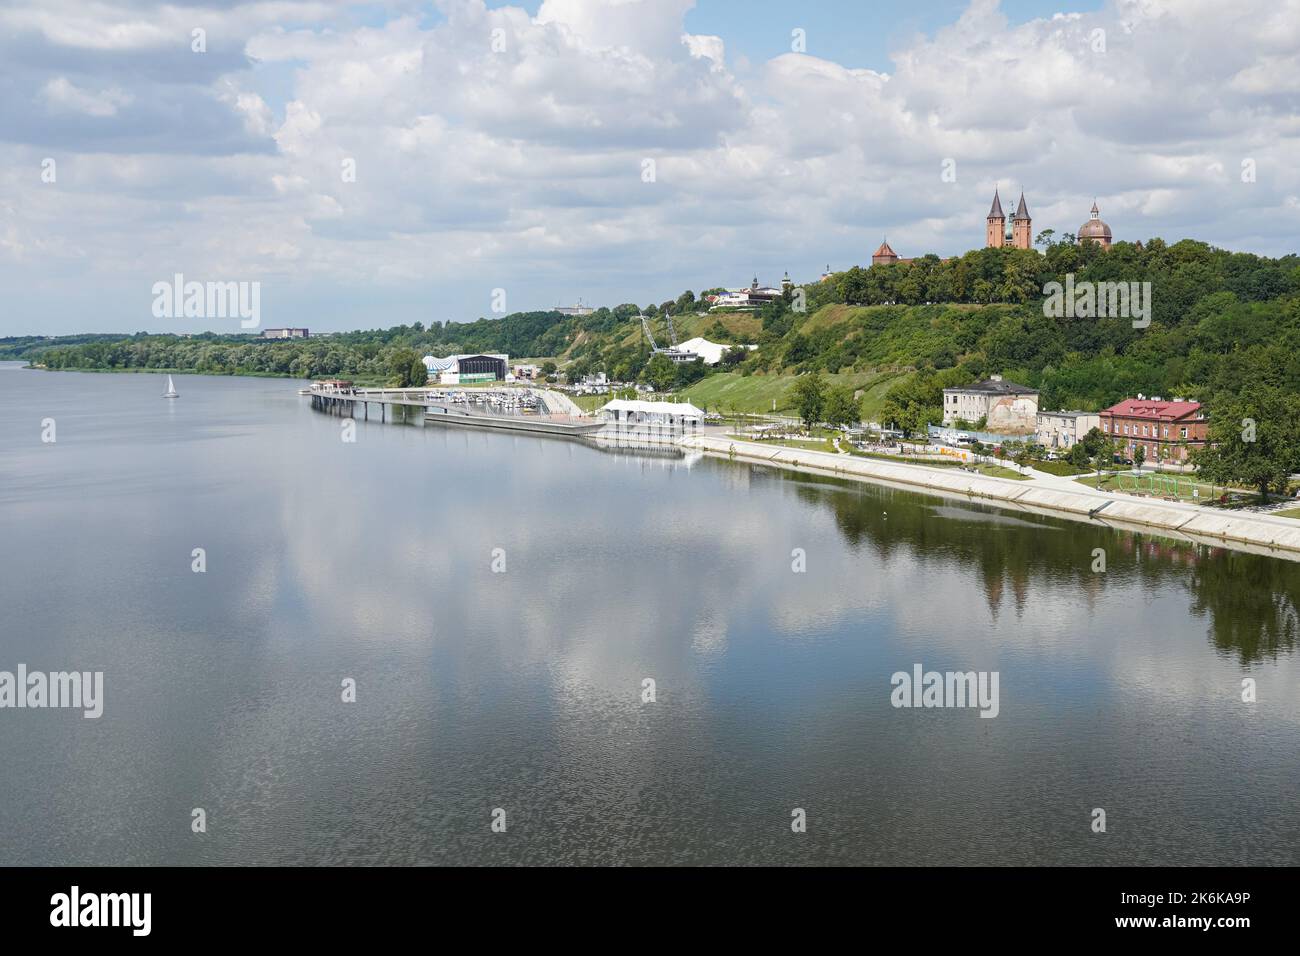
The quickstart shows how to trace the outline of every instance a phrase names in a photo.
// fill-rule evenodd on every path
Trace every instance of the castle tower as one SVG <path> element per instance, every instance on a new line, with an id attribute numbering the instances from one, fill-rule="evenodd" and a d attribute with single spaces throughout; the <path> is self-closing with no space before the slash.
<path id="1" fill-rule="evenodd" d="M 897 263 L 899 259 L 897 255 L 888 244 L 886 239 L 872 256 L 872 265 L 887 265 Z"/>
<path id="2" fill-rule="evenodd" d="M 1013 236 L 1013 247 L 1021 249 L 1032 249 L 1032 220 L 1028 211 L 1024 196 L 1022 191 L 1017 209 L 1012 218 Z"/>
<path id="3" fill-rule="evenodd" d="M 1005 216 L 1002 209 L 998 192 L 995 187 L 995 195 L 991 209 L 987 218 L 986 247 L 1000 247 L 1004 245 L 1005 239 Z"/>

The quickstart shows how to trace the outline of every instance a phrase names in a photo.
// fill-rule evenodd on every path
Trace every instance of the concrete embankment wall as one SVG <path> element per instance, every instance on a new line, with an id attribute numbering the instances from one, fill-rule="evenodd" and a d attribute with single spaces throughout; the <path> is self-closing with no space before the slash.
<path id="1" fill-rule="evenodd" d="M 984 476 L 951 468 L 940 468 L 728 439 L 724 437 L 698 435 L 681 438 L 679 445 L 716 455 L 791 469 L 929 491 L 949 497 L 980 498 L 1007 507 L 1133 530 L 1153 531 L 1172 538 L 1260 553 L 1300 561 L 1300 521 L 1263 515 L 1212 511 L 1200 506 L 1141 499 L 1087 488 L 1051 487 L 1033 482 Z"/>
<path id="2" fill-rule="evenodd" d="M 597 422 L 564 423 L 523 416 L 468 414 L 453 411 L 449 413 L 428 412 L 425 416 L 425 423 L 495 430 L 516 431 L 572 437 L 583 437 L 598 431 L 602 426 Z"/>

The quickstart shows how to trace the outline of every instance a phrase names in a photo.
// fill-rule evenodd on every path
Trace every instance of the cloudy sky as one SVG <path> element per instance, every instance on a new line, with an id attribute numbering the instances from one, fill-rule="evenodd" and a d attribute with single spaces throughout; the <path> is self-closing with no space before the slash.
<path id="1" fill-rule="evenodd" d="M 1095 197 L 1117 238 L 1196 237 L 1225 247 L 1275 255 L 1296 251 L 1300 208 L 1300 0 L 920 0 L 910 4 L 825 0 L 546 0 L 513 4 L 465 0 L 427 2 L 59 0 L 5 0 L 0 22 L 0 334 L 238 328 L 238 320 L 154 318 L 152 284 L 181 272 L 187 280 L 260 282 L 262 325 L 341 329 L 490 316 L 496 288 L 511 311 L 573 303 L 660 302 L 686 289 L 810 278 L 866 261 L 884 234 L 901 255 L 959 253 L 980 244 L 994 185 L 1012 200 L 1025 189 L 1035 230 L 1076 231 Z"/>

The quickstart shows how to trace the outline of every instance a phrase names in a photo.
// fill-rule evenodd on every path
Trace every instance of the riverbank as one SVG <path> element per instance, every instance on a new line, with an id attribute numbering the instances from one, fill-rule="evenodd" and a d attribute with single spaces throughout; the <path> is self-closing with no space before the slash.
<path id="1" fill-rule="evenodd" d="M 1169 538 L 1220 547 L 1229 547 L 1300 562 L 1300 521 L 1266 515 L 1218 512 L 1202 506 L 1146 499 L 1088 488 L 1073 482 L 1018 481 L 945 468 L 840 455 L 808 449 L 795 449 L 702 434 L 682 437 L 679 446 L 734 460 L 743 460 L 789 469 L 927 491 L 950 497 L 986 500 L 1001 507 L 1060 516 L 1083 522 L 1117 527 L 1130 531 L 1156 532 Z"/>

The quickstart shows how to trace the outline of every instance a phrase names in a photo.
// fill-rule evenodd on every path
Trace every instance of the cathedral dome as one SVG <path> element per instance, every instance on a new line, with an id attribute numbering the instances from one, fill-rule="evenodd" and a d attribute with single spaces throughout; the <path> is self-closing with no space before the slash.
<path id="1" fill-rule="evenodd" d="M 1112 241 L 1112 231 L 1108 224 L 1099 218 L 1099 209 L 1094 201 L 1091 211 L 1091 217 L 1089 221 L 1080 226 L 1077 235 L 1078 240 L 1092 240 L 1108 244 Z"/>

